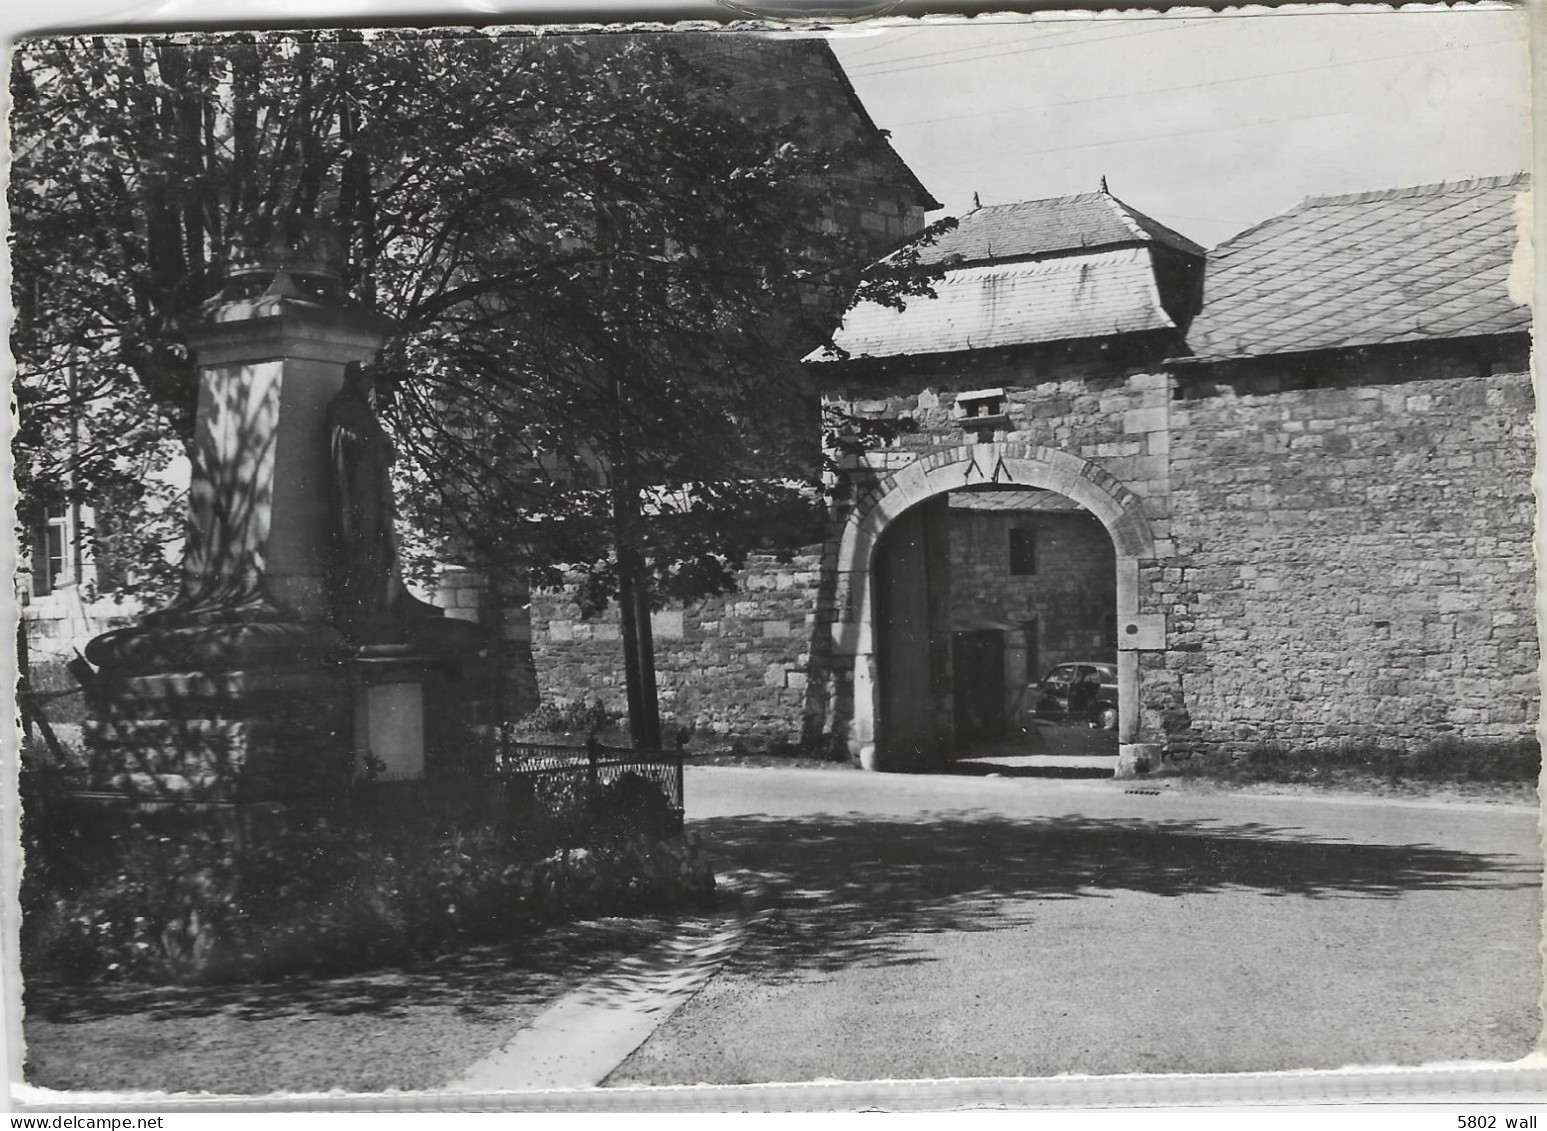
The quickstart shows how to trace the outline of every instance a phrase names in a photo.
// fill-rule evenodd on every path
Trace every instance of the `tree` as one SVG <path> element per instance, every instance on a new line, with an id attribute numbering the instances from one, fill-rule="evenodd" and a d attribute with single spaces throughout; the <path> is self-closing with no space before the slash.
<path id="1" fill-rule="evenodd" d="M 655 740 L 647 626 L 651 603 L 726 589 L 749 551 L 768 539 L 768 516 L 802 497 L 789 472 L 815 473 L 815 406 L 794 359 L 825 339 L 838 304 L 855 292 L 894 303 L 929 286 L 908 252 L 886 273 L 861 276 L 876 247 L 826 221 L 853 183 L 839 177 L 856 155 L 817 140 L 807 123 L 735 84 L 735 69 L 689 36 L 574 36 L 399 31 L 37 40 L 20 46 L 13 63 L 13 258 L 19 316 L 13 338 L 23 430 L 15 445 L 24 492 L 57 481 L 68 455 L 72 492 L 132 491 L 136 462 L 168 436 L 189 440 L 197 379 L 177 329 L 219 286 L 236 225 L 320 216 L 344 236 L 346 289 L 402 329 L 376 364 L 385 417 L 403 456 L 404 514 L 431 548 L 500 574 L 518 568 L 539 586 L 577 576 L 592 606 L 616 599 L 623 613 L 636 740 Z M 46 440 L 65 400 L 77 407 L 78 451 L 67 454 Z M 669 521 L 652 516 L 646 490 L 663 485 L 675 501 Z M 67 395 L 59 378 L 67 362 L 81 378 Z"/>

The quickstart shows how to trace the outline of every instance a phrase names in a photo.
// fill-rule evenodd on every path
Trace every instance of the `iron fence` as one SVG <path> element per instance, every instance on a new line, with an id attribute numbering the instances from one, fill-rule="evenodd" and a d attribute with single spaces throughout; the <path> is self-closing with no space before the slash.
<path id="1" fill-rule="evenodd" d="M 593 743 L 584 748 L 503 740 L 495 755 L 495 776 L 537 816 L 550 820 L 601 827 L 616 824 L 667 825 L 661 831 L 680 832 L 683 824 L 683 762 L 680 752 L 613 748 Z"/>

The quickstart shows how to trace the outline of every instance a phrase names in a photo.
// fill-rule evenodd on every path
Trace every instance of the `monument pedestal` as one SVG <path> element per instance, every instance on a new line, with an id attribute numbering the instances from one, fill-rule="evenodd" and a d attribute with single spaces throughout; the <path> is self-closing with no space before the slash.
<path id="1" fill-rule="evenodd" d="M 349 660 L 353 744 L 351 760 L 354 780 L 412 781 L 446 770 L 456 753 L 452 746 L 465 737 L 481 698 L 468 684 L 476 646 L 476 630 L 458 621 L 429 622 L 451 631 L 437 634 L 436 647 L 424 640 L 389 644 L 363 644 L 354 649 Z"/>
<path id="2" fill-rule="evenodd" d="M 342 298 L 326 235 L 305 222 L 276 238 L 233 249 L 229 282 L 187 333 L 201 372 L 182 595 L 173 605 L 90 642 L 84 654 L 98 669 L 90 691 L 94 717 L 86 729 L 90 770 L 80 792 L 136 804 L 313 804 L 341 794 L 366 767 L 365 752 L 386 763 L 390 777 L 423 776 L 427 735 L 458 734 L 456 697 L 426 690 L 448 680 L 479 652 L 479 632 L 405 596 L 396 569 L 390 484 L 391 446 L 374 415 L 364 370 L 348 371 L 372 360 L 393 327 L 387 319 L 349 306 Z"/>
<path id="3" fill-rule="evenodd" d="M 86 656 L 100 668 L 91 690 L 93 715 L 84 728 L 90 772 L 82 791 L 99 799 L 120 799 L 142 805 L 161 803 L 212 805 L 294 801 L 337 794 L 349 781 L 349 764 L 341 757 L 350 733 L 349 688 L 341 638 L 326 626 L 273 624 L 129 628 L 97 638 L 87 647 Z"/>
<path id="4" fill-rule="evenodd" d="M 423 685 L 418 679 L 400 676 L 366 683 L 354 697 L 355 778 L 395 780 L 418 780 L 423 778 L 425 770 Z"/>

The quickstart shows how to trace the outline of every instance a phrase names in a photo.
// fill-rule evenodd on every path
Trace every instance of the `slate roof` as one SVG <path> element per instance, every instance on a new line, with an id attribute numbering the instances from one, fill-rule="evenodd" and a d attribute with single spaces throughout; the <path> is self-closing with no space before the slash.
<path id="1" fill-rule="evenodd" d="M 1161 244 L 1201 257 L 1206 249 L 1144 215 L 1104 191 L 1085 194 L 977 208 L 959 219 L 957 228 L 941 237 L 935 245 L 921 250 L 920 260 L 928 265 L 956 261 L 962 264 L 996 262 L 1138 244 Z"/>
<path id="2" fill-rule="evenodd" d="M 1311 199 L 1223 243 L 1208 254 L 1202 308 L 1188 329 L 1188 347 L 1198 361 L 1529 331 L 1531 310 L 1510 298 L 1506 283 L 1517 242 L 1516 197 L 1530 188 L 1528 175 L 1517 175 Z"/>
<path id="3" fill-rule="evenodd" d="M 832 340 L 851 357 L 879 358 L 993 348 L 1175 328 L 1160 301 L 1149 247 L 1140 246 L 1046 259 L 948 269 L 934 285 L 936 298 L 911 298 L 903 311 L 866 301 L 850 309 Z M 840 360 L 839 355 L 821 349 L 805 360 L 816 362 Z"/>
<path id="4" fill-rule="evenodd" d="M 1161 245 L 1201 259 L 1205 250 L 1103 191 L 973 209 L 934 245 L 919 249 L 922 263 L 945 267 L 934 287 L 937 297 L 909 299 L 904 311 L 865 302 L 849 309 L 833 342 L 851 358 L 875 358 L 948 353 L 1176 329 L 1158 294 L 1153 249 Z M 825 348 L 806 357 L 807 362 L 834 362 L 844 356 Z"/>

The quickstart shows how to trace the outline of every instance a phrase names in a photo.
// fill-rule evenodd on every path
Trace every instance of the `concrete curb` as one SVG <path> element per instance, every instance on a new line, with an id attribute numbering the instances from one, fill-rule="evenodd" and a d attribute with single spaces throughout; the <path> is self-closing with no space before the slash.
<path id="1" fill-rule="evenodd" d="M 445 1086 L 446 1091 L 467 1094 L 597 1087 L 664 1022 L 696 995 L 743 944 L 752 925 L 767 916 L 771 893 L 766 883 L 752 872 L 716 874 L 716 893 L 733 899 L 730 916 L 703 916 L 683 921 L 677 935 L 624 960 L 552 1003 L 503 1047 L 467 1068 L 458 1078 Z"/>

